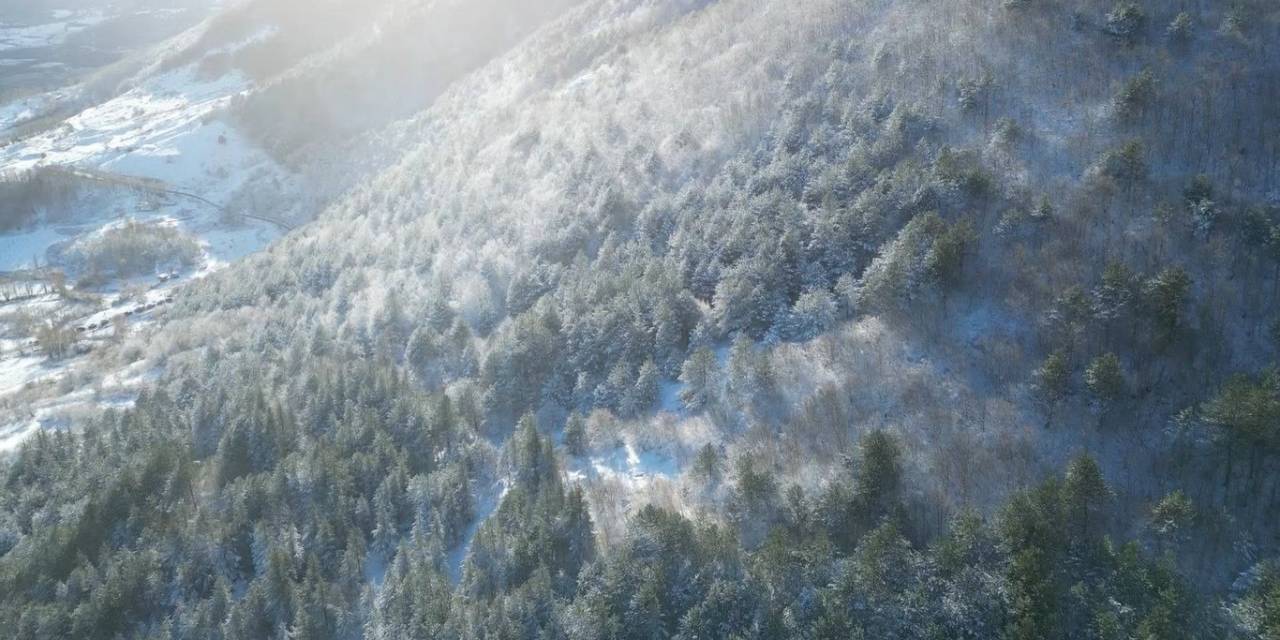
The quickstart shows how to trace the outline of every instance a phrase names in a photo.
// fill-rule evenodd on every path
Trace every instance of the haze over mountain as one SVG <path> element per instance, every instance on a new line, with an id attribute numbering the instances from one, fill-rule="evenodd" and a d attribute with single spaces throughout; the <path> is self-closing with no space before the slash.
<path id="1" fill-rule="evenodd" d="M 1280 170 L 1280 10 L 1272 2 L 787 0 L 325 0 L 252 0 L 215 7 L 211 18 L 71 86 L 0 105 L 0 171 L 0 445 L 0 621 L 18 637 L 266 638 L 611 637 L 1280 638 Z"/>

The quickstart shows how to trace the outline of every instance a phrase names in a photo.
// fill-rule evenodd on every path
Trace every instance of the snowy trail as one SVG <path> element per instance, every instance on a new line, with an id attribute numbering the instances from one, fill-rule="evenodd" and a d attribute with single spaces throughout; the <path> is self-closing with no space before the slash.
<path id="1" fill-rule="evenodd" d="M 492 487 L 482 496 L 477 499 L 477 510 L 474 518 L 464 534 L 462 543 L 448 555 L 448 564 L 449 578 L 455 585 L 461 582 L 463 565 L 468 554 L 475 536 L 479 528 L 495 511 L 507 494 L 509 487 L 508 482 L 504 479 Z"/>

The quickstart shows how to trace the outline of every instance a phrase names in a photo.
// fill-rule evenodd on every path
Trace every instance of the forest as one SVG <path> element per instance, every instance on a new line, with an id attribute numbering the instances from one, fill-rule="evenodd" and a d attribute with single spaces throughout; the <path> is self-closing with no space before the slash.
<path id="1" fill-rule="evenodd" d="M 436 638 L 657 639 L 753 638 L 1280 639 L 1280 83 L 1280 7 L 1269 1 L 590 0 L 529 8 L 558 16 L 441 90 L 395 96 L 381 107 L 396 113 L 424 99 L 430 106 L 363 140 L 368 115 L 316 127 L 390 160 L 266 250 L 184 286 L 157 329 L 127 336 L 99 358 L 155 372 L 137 401 L 34 436 L 0 461 L 0 626 L 15 638 L 274 639 Z M 276 105 L 303 101 L 353 57 L 315 57 L 262 98 L 236 102 L 231 111 L 278 154 L 302 153 L 309 118 L 263 133 Z M 159 229 L 126 227 L 72 257 L 92 271 L 185 260 L 194 241 Z M 0 184 L 26 194 L 37 177 Z"/>

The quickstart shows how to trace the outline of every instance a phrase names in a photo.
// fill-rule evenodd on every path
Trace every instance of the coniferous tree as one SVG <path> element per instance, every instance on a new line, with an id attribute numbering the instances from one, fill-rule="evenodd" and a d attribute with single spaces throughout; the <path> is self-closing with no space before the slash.
<path id="1" fill-rule="evenodd" d="M 705 409 L 718 398 L 720 372 L 715 354 L 708 347 L 700 347 L 691 354 L 682 367 L 679 380 L 684 386 L 680 391 L 680 397 L 686 409 L 693 412 Z"/>
<path id="2" fill-rule="evenodd" d="M 1263 453 L 1273 451 L 1280 447 L 1280 400 L 1280 375 L 1274 370 L 1269 370 L 1258 376 L 1235 375 L 1228 379 L 1213 397 L 1201 407 L 1201 414 L 1205 422 L 1219 430 L 1225 447 L 1224 486 L 1229 490 L 1233 475 L 1236 452 L 1243 446 L 1249 453 L 1250 478 L 1259 464 Z"/>
<path id="3" fill-rule="evenodd" d="M 1109 499 L 1111 492 L 1096 461 L 1088 455 L 1081 455 L 1072 460 L 1068 466 L 1062 487 L 1062 493 L 1065 509 L 1065 515 L 1069 524 L 1076 533 L 1078 539 L 1089 540 L 1094 536 L 1101 525 L 1105 503 Z"/>
<path id="4" fill-rule="evenodd" d="M 627 389 L 620 405 L 620 413 L 624 416 L 632 416 L 641 415 L 651 410 L 659 398 L 660 384 L 660 377 L 657 367 L 652 360 L 647 360 L 640 366 L 632 386 Z"/>
<path id="5" fill-rule="evenodd" d="M 859 445 L 860 455 L 860 463 L 855 471 L 854 486 L 855 496 L 868 510 L 868 514 L 873 520 L 888 513 L 899 503 L 901 496 L 902 454 L 897 440 L 887 432 L 876 430 L 865 435 Z"/>
<path id="6" fill-rule="evenodd" d="M 579 413 L 575 411 L 570 414 L 566 422 L 563 439 L 564 444 L 568 453 L 574 456 L 581 456 L 585 454 L 588 444 L 587 440 L 586 421 Z"/>
<path id="7" fill-rule="evenodd" d="M 1033 373 L 1033 380 L 1034 390 L 1039 400 L 1047 407 L 1048 414 L 1048 424 L 1052 424 L 1053 412 L 1057 405 L 1066 395 L 1069 390 L 1070 380 L 1070 371 L 1065 352 L 1060 350 L 1051 353 L 1041 366 Z"/>
<path id="8" fill-rule="evenodd" d="M 1191 284 L 1189 276 L 1183 269 L 1177 267 L 1164 270 L 1146 282 L 1145 292 L 1153 313 L 1155 329 L 1155 344 L 1165 346 L 1174 339 L 1182 325 L 1182 310 L 1185 305 Z"/>
<path id="9" fill-rule="evenodd" d="M 1111 353 L 1106 353 L 1093 359 L 1085 370 L 1084 380 L 1087 387 L 1096 403 L 1104 409 L 1110 407 L 1120 400 L 1127 391 L 1127 383 L 1118 357 Z"/>

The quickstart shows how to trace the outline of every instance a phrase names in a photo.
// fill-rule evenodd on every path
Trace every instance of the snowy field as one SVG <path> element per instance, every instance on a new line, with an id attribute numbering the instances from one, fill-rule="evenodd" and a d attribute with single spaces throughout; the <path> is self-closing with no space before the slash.
<path id="1" fill-rule="evenodd" d="M 169 301 L 180 294 L 182 285 L 260 250 L 283 234 L 282 227 L 223 209 L 246 182 L 284 174 L 275 162 L 219 117 L 230 102 L 253 88 L 245 78 L 232 72 L 216 78 L 198 77 L 194 65 L 139 79 L 118 96 L 87 108 L 42 131 L 0 148 L 0 175 L 55 167 L 81 187 L 72 215 L 48 223 L 39 215 L 27 227 L 0 235 L 0 287 L 34 288 L 48 293 L 0 304 L 0 452 L 12 449 L 37 429 L 64 428 L 79 412 L 131 405 L 139 388 L 157 375 L 144 361 L 118 357 L 116 326 L 123 324 L 131 344 L 142 342 L 164 318 Z M 67 250 L 128 223 L 177 229 L 181 236 L 194 239 L 200 249 L 196 262 L 170 275 L 170 268 L 157 265 L 156 273 L 89 284 L 85 290 L 77 290 L 80 273 L 66 272 L 67 293 L 54 293 L 52 268 L 67 269 L 59 259 Z M 49 45 L 101 19 L 98 14 L 61 13 L 55 21 L 38 27 L 0 26 L 0 49 Z M 80 90 L 73 87 L 0 104 L 0 132 L 76 99 Z M 77 332 L 74 351 L 62 358 L 49 358 L 35 342 L 36 327 L 54 325 Z"/>
<path id="2" fill-rule="evenodd" d="M 18 49 L 31 49 L 61 45 L 71 35 L 103 22 L 107 17 L 105 13 L 97 10 L 83 11 L 57 10 L 50 15 L 50 21 L 35 24 L 17 25 L 0 23 L 0 52 Z"/>
<path id="3" fill-rule="evenodd" d="M 127 176 L 150 178 L 219 202 L 241 185 L 245 177 L 273 162 L 215 116 L 249 86 L 246 80 L 234 73 L 214 80 L 198 80 L 190 68 L 163 74 L 111 100 L 68 118 L 62 125 L 0 149 L 0 171 L 20 171 L 48 165 L 86 167 Z M 0 115 L 32 110 L 23 100 L 19 105 L 0 108 Z"/>
<path id="4" fill-rule="evenodd" d="M 127 406 L 144 383 L 151 379 L 148 372 L 112 368 L 112 361 L 97 358 L 97 350 L 115 343 L 115 318 L 125 317 L 128 335 L 135 338 L 147 336 L 164 317 L 169 301 L 178 295 L 184 283 L 204 276 L 264 247 L 280 235 L 280 230 L 269 224 L 252 220 L 231 228 L 221 224 L 211 213 L 179 220 L 159 211 L 146 221 L 180 227 L 198 239 L 203 252 L 196 266 L 162 283 L 154 275 L 111 281 L 71 301 L 53 293 L 0 305 L 0 452 L 13 447 L 36 429 L 58 427 L 68 423 L 68 416 L 91 407 Z M 0 271 L 32 267 L 53 245 L 75 240 L 64 235 L 69 230 L 44 228 L 21 234 L 0 235 Z M 48 358 L 32 344 L 30 336 L 18 333 L 16 326 L 22 318 L 54 318 L 77 331 L 77 346 L 88 351 L 57 359 Z M 82 233 L 90 236 L 119 223 L 114 220 Z"/>

